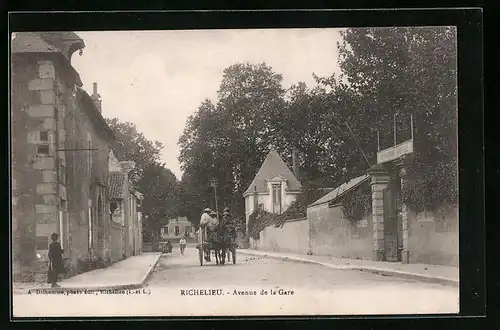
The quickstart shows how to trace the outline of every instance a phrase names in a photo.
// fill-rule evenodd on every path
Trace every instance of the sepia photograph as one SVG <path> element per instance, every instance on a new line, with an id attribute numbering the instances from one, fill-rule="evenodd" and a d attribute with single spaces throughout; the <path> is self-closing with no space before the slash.
<path id="1" fill-rule="evenodd" d="M 389 26 L 379 27 L 171 30 L 15 32 L 11 33 L 10 110 L 12 317 L 108 317 L 257 316 L 459 314 L 459 239 L 457 30 L 455 26 Z"/>

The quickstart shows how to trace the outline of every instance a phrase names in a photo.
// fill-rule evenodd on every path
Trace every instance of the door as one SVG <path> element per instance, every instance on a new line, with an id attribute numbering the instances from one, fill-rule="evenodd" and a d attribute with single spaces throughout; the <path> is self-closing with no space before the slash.
<path id="1" fill-rule="evenodd" d="M 397 209 L 398 199 L 398 189 L 395 187 L 393 179 L 384 194 L 384 227 L 385 249 L 385 255 L 386 261 L 395 262 L 400 261 L 401 256 L 399 252 L 399 235 L 400 237 L 399 213 Z"/>

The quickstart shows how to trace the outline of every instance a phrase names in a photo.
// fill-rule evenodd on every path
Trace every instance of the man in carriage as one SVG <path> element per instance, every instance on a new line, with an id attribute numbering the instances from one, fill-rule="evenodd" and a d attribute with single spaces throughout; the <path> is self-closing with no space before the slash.
<path id="1" fill-rule="evenodd" d="M 217 236 L 217 229 L 219 225 L 219 220 L 216 213 L 209 208 L 205 208 L 201 217 L 200 222 L 200 230 L 202 230 L 202 234 L 203 240 L 210 244 L 214 244 L 217 239 L 216 234 Z M 211 252 L 207 251 L 205 258 L 208 261 L 210 261 L 210 253 Z M 206 227 L 206 236 L 203 235 L 203 232 Z"/>

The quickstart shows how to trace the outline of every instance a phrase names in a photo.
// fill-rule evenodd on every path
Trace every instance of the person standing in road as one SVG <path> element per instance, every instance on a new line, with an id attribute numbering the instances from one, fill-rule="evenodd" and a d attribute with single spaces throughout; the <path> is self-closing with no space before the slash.
<path id="1" fill-rule="evenodd" d="M 185 238 L 183 237 L 182 237 L 179 243 L 180 243 L 180 247 L 181 255 L 184 255 L 184 253 L 186 246 L 187 243 Z"/>
<path id="2" fill-rule="evenodd" d="M 48 282 L 50 282 L 52 287 L 60 287 L 57 283 L 58 275 L 63 272 L 63 267 L 62 256 L 64 252 L 59 242 L 57 242 L 59 236 L 57 233 L 53 233 L 51 236 L 52 241 L 49 246 L 49 250 L 48 255 L 49 259 Z"/>

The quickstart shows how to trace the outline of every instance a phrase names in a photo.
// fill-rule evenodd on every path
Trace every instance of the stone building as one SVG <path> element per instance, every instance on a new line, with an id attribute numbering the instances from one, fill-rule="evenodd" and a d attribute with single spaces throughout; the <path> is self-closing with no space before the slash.
<path id="1" fill-rule="evenodd" d="M 135 163 L 130 161 L 119 161 L 111 151 L 109 157 L 109 172 L 110 202 L 111 226 L 113 229 L 111 240 L 114 249 L 112 257 L 113 262 L 142 252 L 142 225 L 141 212 L 139 212 L 139 208 L 143 199 L 143 195 L 135 189 L 129 179 L 129 172 L 135 168 Z"/>
<path id="2" fill-rule="evenodd" d="M 12 93 L 11 112 L 12 134 L 12 220 L 13 240 L 12 244 L 14 275 L 19 275 L 27 268 L 31 270 L 44 270 L 50 234 L 54 232 L 59 233 L 65 259 L 69 262 L 70 272 L 84 271 L 89 260 L 97 258 L 110 261 L 110 250 L 108 245 L 109 223 L 107 192 L 107 180 L 109 147 L 114 137 L 101 114 L 100 108 L 83 89 L 79 75 L 71 65 L 71 57 L 75 52 L 84 48 L 84 41 L 73 32 L 51 32 L 47 33 L 17 33 L 12 42 Z"/>
<path id="3" fill-rule="evenodd" d="M 258 206 L 271 213 L 281 214 L 286 210 L 302 191 L 302 187 L 296 176 L 288 167 L 279 155 L 275 149 L 271 149 L 249 187 L 244 193 L 245 205 L 246 223 L 248 224 L 249 217 Z"/>
<path id="4" fill-rule="evenodd" d="M 281 214 L 287 210 L 290 205 L 294 202 L 299 194 L 302 193 L 302 187 L 297 178 L 297 169 L 295 163 L 295 154 L 293 154 L 294 158 L 294 173 L 290 170 L 275 149 L 271 149 L 250 185 L 243 195 L 245 202 L 245 210 L 246 226 L 248 227 L 249 216 L 257 209 L 260 208 L 270 213 Z M 255 240 L 251 237 L 248 242 L 251 248 L 265 248 L 270 245 L 264 233 L 261 239 Z M 239 242 L 243 242 L 240 236 Z M 246 245 L 246 242 L 239 244 Z"/>
<path id="5" fill-rule="evenodd" d="M 183 235 L 189 238 L 194 237 L 194 228 L 191 222 L 185 217 L 178 217 L 180 218 L 170 219 L 167 225 L 161 228 L 161 238 L 164 240 L 168 240 L 172 242 L 179 241 Z"/>

